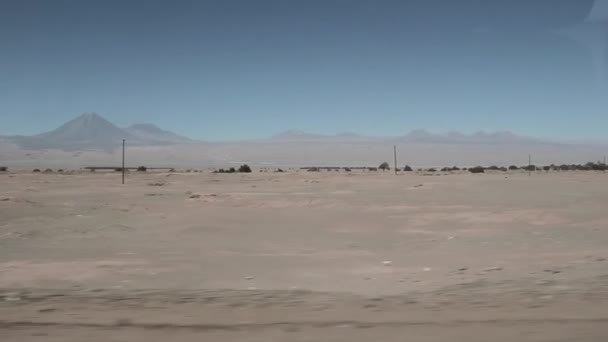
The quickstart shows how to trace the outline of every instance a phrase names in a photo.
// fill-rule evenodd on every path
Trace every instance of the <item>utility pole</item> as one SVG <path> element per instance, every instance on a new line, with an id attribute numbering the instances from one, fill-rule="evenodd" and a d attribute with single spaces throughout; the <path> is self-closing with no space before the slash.
<path id="1" fill-rule="evenodd" d="M 122 157 L 122 183 L 124 186 L 125 182 L 125 139 L 123 139 Z"/>
<path id="2" fill-rule="evenodd" d="M 396 176 L 397 174 L 397 167 L 398 169 L 397 162 L 396 145 L 395 146 L 394 144 L 394 171 Z"/>

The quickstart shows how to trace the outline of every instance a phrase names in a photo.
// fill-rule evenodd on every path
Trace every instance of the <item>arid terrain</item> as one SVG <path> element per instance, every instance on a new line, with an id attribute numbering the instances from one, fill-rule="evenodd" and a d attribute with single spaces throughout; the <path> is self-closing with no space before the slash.
<path id="1" fill-rule="evenodd" d="M 372 341 L 608 341 L 608 172 L 538 172 L 531 176 L 524 172 L 426 174 L 414 173 L 395 175 L 390 172 L 255 172 L 248 174 L 177 173 L 131 172 L 122 186 L 119 173 L 0 173 L 0 341 Z"/>

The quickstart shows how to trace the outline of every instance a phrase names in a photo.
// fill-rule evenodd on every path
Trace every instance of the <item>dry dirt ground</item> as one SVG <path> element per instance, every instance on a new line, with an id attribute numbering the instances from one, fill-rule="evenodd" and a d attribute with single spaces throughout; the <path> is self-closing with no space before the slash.
<path id="1" fill-rule="evenodd" d="M 288 341 L 608 341 L 608 174 L 590 172 L 538 173 L 532 176 L 522 173 L 426 175 L 415 174 L 320 172 L 255 173 L 247 174 L 175 173 L 130 173 L 124 186 L 117 173 L 36 174 L 28 173 L 0 173 L 0 341 Z"/>

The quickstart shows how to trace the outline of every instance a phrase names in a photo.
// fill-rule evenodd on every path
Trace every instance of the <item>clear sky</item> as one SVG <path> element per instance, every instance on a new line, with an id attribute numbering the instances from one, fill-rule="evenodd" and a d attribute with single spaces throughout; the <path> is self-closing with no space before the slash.
<path id="1" fill-rule="evenodd" d="M 608 128 L 608 29 L 601 12 L 592 14 L 595 22 L 578 29 L 601 0 L 443 0 L 223 0 L 176 1 L 0 0 L 0 134 L 32 134 L 51 129 L 84 112 L 96 112 L 121 126 L 145 121 L 194 138 L 218 140 L 266 137 L 291 128 L 320 133 L 354 132 L 371 135 L 399 135 L 418 128 L 439 131 L 511 130 L 517 133 L 541 137 L 604 139 Z"/>

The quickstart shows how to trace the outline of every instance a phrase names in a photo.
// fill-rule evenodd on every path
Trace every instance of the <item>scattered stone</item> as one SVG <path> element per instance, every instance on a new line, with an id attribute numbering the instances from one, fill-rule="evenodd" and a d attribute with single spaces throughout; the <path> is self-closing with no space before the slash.
<path id="1" fill-rule="evenodd" d="M 490 268 L 484 269 L 483 272 L 488 272 L 501 271 L 504 269 L 501 267 L 492 267 Z"/>
<path id="2" fill-rule="evenodd" d="M 196 195 L 192 195 L 188 198 L 195 199 L 201 198 L 201 195 L 195 194 Z"/>
<path id="3" fill-rule="evenodd" d="M 385 266 L 390 266 L 392 265 L 392 261 L 384 261 L 381 263 Z"/>
<path id="4" fill-rule="evenodd" d="M 597 258 L 596 261 L 601 262 L 605 261 L 608 259 L 601 257 L 599 258 Z"/>
<path id="5" fill-rule="evenodd" d="M 1 201 L 10 201 L 10 198 L 3 198 L 1 199 L 0 200 Z"/>
<path id="6" fill-rule="evenodd" d="M 132 320 L 127 318 L 120 318 L 115 321 L 115 325 L 120 326 L 128 326 L 133 324 Z"/>
<path id="7" fill-rule="evenodd" d="M 252 280 L 255 278 L 252 276 L 248 276 L 244 278 L 247 280 Z"/>
<path id="8" fill-rule="evenodd" d="M 192 191 L 186 191 L 185 194 L 187 195 L 191 195 L 192 193 Z"/>
<path id="9" fill-rule="evenodd" d="M 562 272 L 559 270 L 558 270 L 547 269 L 543 271 L 547 273 L 558 274 Z"/>
<path id="10" fill-rule="evenodd" d="M 455 236 L 447 236 L 449 237 L 446 239 L 451 240 L 455 239 Z"/>
<path id="11" fill-rule="evenodd" d="M 428 272 L 432 270 L 432 268 L 428 267 L 427 267 L 423 268 L 424 273 L 425 272 Z"/>
<path id="12" fill-rule="evenodd" d="M 4 297 L 4 300 L 8 302 L 14 302 L 22 300 L 20 299 L 22 298 L 16 295 L 8 295 Z"/>
<path id="13" fill-rule="evenodd" d="M 463 268 L 459 268 L 458 271 L 463 272 L 468 270 L 468 268 L 466 267 L 461 267 Z"/>
<path id="14" fill-rule="evenodd" d="M 418 188 L 423 187 L 423 184 L 418 184 L 414 186 L 414 188 Z"/>
<path id="15" fill-rule="evenodd" d="M 58 309 L 52 308 L 41 308 L 43 309 L 39 309 L 38 312 L 43 313 L 48 313 L 56 311 Z"/>

